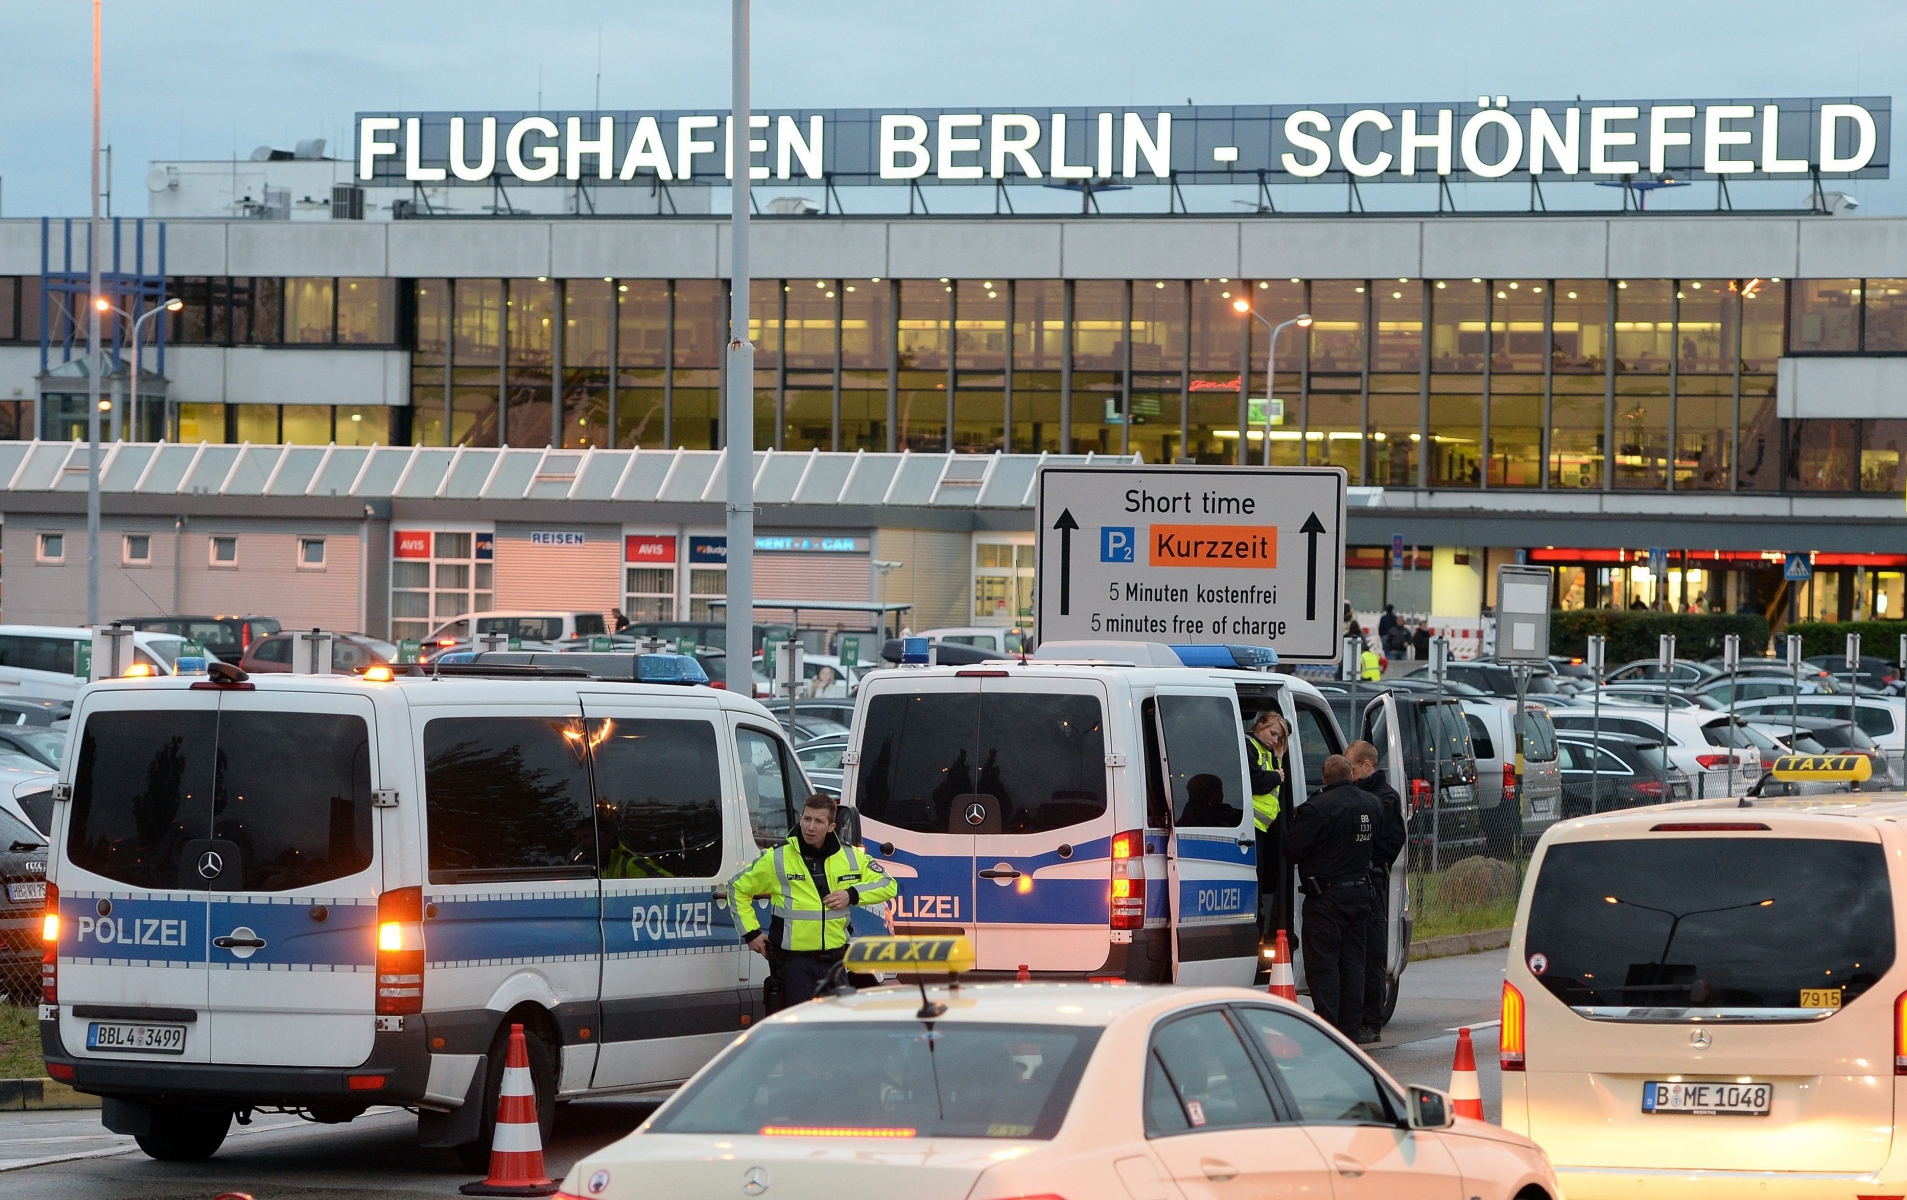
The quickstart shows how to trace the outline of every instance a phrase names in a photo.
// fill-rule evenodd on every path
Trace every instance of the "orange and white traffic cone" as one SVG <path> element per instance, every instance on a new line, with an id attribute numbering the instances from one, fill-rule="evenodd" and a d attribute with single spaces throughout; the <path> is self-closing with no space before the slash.
<path id="1" fill-rule="evenodd" d="M 1291 965 L 1291 955 L 1285 929 L 1279 929 L 1276 934 L 1273 962 L 1270 967 L 1268 993 L 1293 1002 L 1297 1002 L 1297 993 Z"/>
<path id="2" fill-rule="evenodd" d="M 529 1068 L 524 1026 L 513 1023 L 501 1087 L 488 1178 L 460 1187 L 461 1194 L 481 1196 L 548 1196 L 557 1191 L 558 1183 L 547 1177 L 542 1152 L 534 1082 Z"/>
<path id="3" fill-rule="evenodd" d="M 1017 969 L 1016 982 L 1030 982 L 1031 978 L 1028 964 L 1019 964 Z"/>
<path id="4" fill-rule="evenodd" d="M 1449 1092 L 1454 1114 L 1480 1120 L 1485 1119 L 1470 1028 L 1459 1028 Z"/>

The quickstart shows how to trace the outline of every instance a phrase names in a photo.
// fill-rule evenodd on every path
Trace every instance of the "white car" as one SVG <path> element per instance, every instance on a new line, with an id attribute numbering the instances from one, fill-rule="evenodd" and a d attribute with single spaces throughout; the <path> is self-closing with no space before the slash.
<path id="1" fill-rule="evenodd" d="M 1033 636 L 1031 630 L 1003 627 L 945 627 L 925 631 L 916 635 L 928 638 L 931 643 L 950 642 L 1003 654 L 1031 653 L 1033 646 Z"/>
<path id="2" fill-rule="evenodd" d="M 1727 795 L 1731 777 L 1738 794 L 1762 774 L 1762 751 L 1729 734 L 1729 714 L 1700 708 L 1672 709 L 1668 714 L 1665 749 L 1672 764 L 1688 776 L 1694 799 Z M 1606 704 L 1601 707 L 1600 730 L 1664 740 L 1664 715 L 1660 707 Z M 1579 704 L 1570 708 L 1550 708 L 1550 719 L 1558 730 L 1587 735 L 1597 727 L 1595 713 L 1592 707 Z M 1731 776 L 1730 755 L 1734 760 Z"/>
<path id="3" fill-rule="evenodd" d="M 526 641 L 553 643 L 572 638 L 602 635 L 610 631 L 601 612 L 586 612 L 512 610 L 472 613 L 442 624 L 431 631 L 424 640 L 444 645 L 486 634 L 501 634 Z"/>
<path id="4" fill-rule="evenodd" d="M 1792 697 L 1784 696 L 1738 701 L 1736 712 L 1743 717 L 1778 719 L 1790 715 L 1845 721 L 1850 715 L 1849 696 L 1804 695 Z M 1899 700 L 1862 696 L 1855 698 L 1854 717 L 1857 727 L 1870 736 L 1878 747 L 1897 757 L 1903 749 L 1903 706 Z"/>
<path id="5" fill-rule="evenodd" d="M 945 988 L 886 987 L 822 999 L 782 1012 L 739 1038 L 631 1134 L 574 1164 L 557 1200 L 610 1200 L 662 1196 L 983 1198 L 1434 1196 L 1546 1200 L 1560 1194 L 1544 1151 L 1520 1135 L 1452 1113 L 1446 1095 L 1433 1089 L 1401 1086 L 1339 1035 L 1297 1005 L 1245 989 L 1006 983 Z"/>
<path id="6" fill-rule="evenodd" d="M 94 632 L 89 628 L 0 624 L 0 699 L 73 700 L 90 679 L 83 663 L 94 642 Z M 146 667 L 152 676 L 169 676 L 185 642 L 173 634 L 133 632 L 133 663 Z"/>

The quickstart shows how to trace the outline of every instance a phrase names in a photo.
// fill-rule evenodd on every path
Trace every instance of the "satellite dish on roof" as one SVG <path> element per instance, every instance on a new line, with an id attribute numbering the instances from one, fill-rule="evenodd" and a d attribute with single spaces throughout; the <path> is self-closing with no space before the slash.
<path id="1" fill-rule="evenodd" d="M 324 158 L 326 139 L 322 138 L 300 139 L 295 145 L 293 152 L 293 158 L 301 160 L 312 160 Z"/>

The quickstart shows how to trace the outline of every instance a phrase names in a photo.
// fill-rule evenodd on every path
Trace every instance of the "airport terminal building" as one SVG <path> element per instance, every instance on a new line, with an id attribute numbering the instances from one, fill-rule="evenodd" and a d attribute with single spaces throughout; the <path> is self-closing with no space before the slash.
<path id="1" fill-rule="evenodd" d="M 1284 213 L 840 214 L 828 179 L 826 205 L 785 205 L 753 223 L 751 303 L 763 595 L 914 602 L 913 625 L 1023 622 L 1031 614 L 1032 471 L 1055 456 L 1208 463 L 1271 462 L 1344 467 L 1352 483 L 1348 594 L 1358 609 L 1430 614 L 1457 632 L 1477 617 L 1497 561 L 1552 565 L 1557 603 L 1787 612 L 1782 553 L 1813 552 L 1797 610 L 1828 619 L 1902 614 L 1907 563 L 1907 220 L 1818 211 L 1638 212 L 1586 212 Z M 433 200 L 431 118 L 378 127 L 396 148 L 382 158 L 297 163 L 332 180 L 324 205 L 177 204 L 178 164 L 154 164 L 154 217 L 110 226 L 107 251 L 122 308 L 183 300 L 142 352 L 138 405 L 116 404 L 105 482 L 104 615 L 299 602 L 285 620 L 403 635 L 466 608 L 603 606 L 659 616 L 697 616 L 720 594 L 723 347 L 728 335 L 727 221 L 651 182 L 648 201 L 605 212 L 579 183 L 480 211 Z M 6 620 L 70 620 L 83 589 L 86 392 L 83 328 L 72 318 L 85 268 L 83 222 L 0 220 L 0 436 Z M 1416 135 L 1426 164 L 1460 140 L 1465 168 L 1540 129 L 1530 112 L 1497 109 L 1478 135 Z M 1375 119 L 1328 112 L 1360 166 L 1395 148 Z M 1126 125 L 1124 174 L 1147 174 L 1153 144 Z M 1311 324 L 1283 328 L 1267 388 L 1267 329 L 1303 312 Z M 881 120 L 881 165 L 912 135 Z M 124 352 L 103 365 L 116 396 L 128 380 Z M 807 147 L 797 140 L 778 166 L 799 180 Z M 1092 122 L 1082 119 L 1080 161 L 1092 161 Z M 1120 157 L 1101 121 L 1102 166 Z"/>

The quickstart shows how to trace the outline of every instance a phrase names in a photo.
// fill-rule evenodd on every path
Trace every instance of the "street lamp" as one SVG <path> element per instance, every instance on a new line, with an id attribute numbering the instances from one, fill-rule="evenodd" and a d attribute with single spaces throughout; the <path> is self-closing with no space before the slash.
<path id="1" fill-rule="evenodd" d="M 129 403 L 125 407 L 125 414 L 131 421 L 133 440 L 138 440 L 140 408 L 139 391 L 143 325 L 162 313 L 177 313 L 185 307 L 181 298 L 164 298 L 154 307 L 136 318 L 104 297 L 100 297 L 94 302 L 101 313 L 112 312 L 132 322 L 128 388 Z"/>
<path id="2" fill-rule="evenodd" d="M 1275 325 L 1255 309 L 1247 299 L 1241 298 L 1233 302 L 1233 309 L 1242 315 L 1250 315 L 1270 330 L 1270 347 L 1268 356 L 1267 403 L 1263 452 L 1263 464 L 1269 467 L 1271 460 L 1271 400 L 1275 385 L 1275 363 L 1279 334 L 1292 325 L 1307 329 L 1314 323 L 1310 313 L 1304 313 Z M 1241 375 L 1241 413 L 1245 418 L 1241 423 L 1240 437 L 1245 439 L 1249 422 L 1249 401 L 1247 395 L 1247 380 Z"/>

